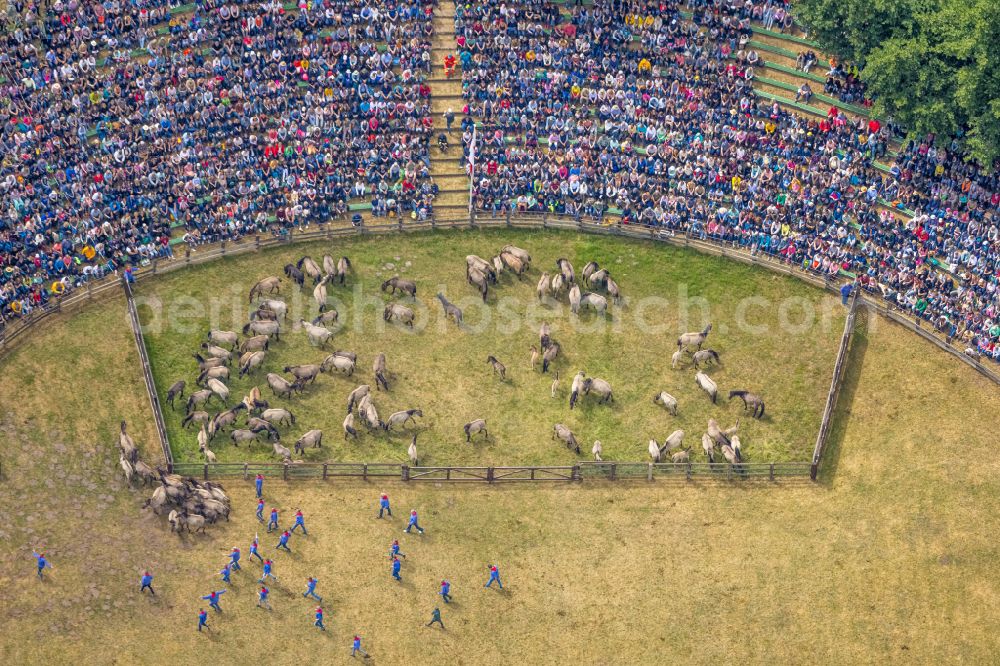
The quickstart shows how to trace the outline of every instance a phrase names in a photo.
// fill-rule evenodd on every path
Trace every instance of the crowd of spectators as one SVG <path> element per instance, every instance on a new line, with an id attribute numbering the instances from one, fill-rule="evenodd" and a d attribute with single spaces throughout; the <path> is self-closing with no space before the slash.
<path id="1" fill-rule="evenodd" d="M 854 276 L 861 287 L 943 330 L 976 352 L 1000 359 L 1000 315 L 997 303 L 1000 185 L 994 172 L 964 162 L 956 144 L 940 148 L 931 137 L 903 146 L 888 175 L 874 166 L 892 138 L 888 126 L 831 109 L 826 118 L 801 118 L 755 95 L 751 84 L 761 56 L 750 45 L 753 21 L 778 30 L 792 26 L 786 4 L 768 0 L 609 0 L 589 4 L 528 0 L 457 4 L 455 23 L 465 105 L 461 126 L 464 165 L 475 162 L 473 205 L 484 214 L 543 211 L 655 227 L 665 234 L 684 233 L 745 248 L 828 274 Z M 436 188 L 429 174 L 430 87 L 433 0 L 323 0 L 287 7 L 275 1 L 204 0 L 179 12 L 176 0 L 134 0 L 130 3 L 52 0 L 42 13 L 33 0 L 10 0 L 0 46 L 0 103 L 6 113 L 0 129 L 0 314 L 20 315 L 90 278 L 170 254 L 171 227 L 183 227 L 192 243 L 324 222 L 347 213 L 349 201 L 370 203 L 373 214 L 420 220 L 432 215 Z M 824 91 L 845 101 L 865 103 L 856 72 L 832 63 Z"/>
<path id="2" fill-rule="evenodd" d="M 762 14 L 765 3 L 699 0 L 683 5 L 667 0 L 616 0 L 560 11 L 560 4 L 538 0 L 460 5 L 455 20 L 467 119 L 463 124 L 463 164 L 474 163 L 474 207 L 483 214 L 547 212 L 656 227 L 666 234 L 684 233 L 762 253 L 832 276 L 853 276 L 860 286 L 939 328 L 977 353 L 1000 359 L 1000 317 L 997 310 L 997 211 L 1000 183 L 963 161 L 957 149 L 935 149 L 932 138 L 904 148 L 889 175 L 875 167 L 893 135 L 877 120 L 851 117 L 832 106 L 827 118 L 803 118 L 755 95 L 750 80 L 759 57 L 750 46 L 751 20 Z M 859 102 L 855 73 L 831 64 L 830 78 L 847 84 L 828 90 L 846 101 Z"/>
<path id="3" fill-rule="evenodd" d="M 373 214 L 425 219 L 431 215 L 435 187 L 429 176 L 430 92 L 427 82 L 431 61 L 433 0 L 326 0 L 287 7 L 273 0 L 204 0 L 184 8 L 162 0 L 137 0 L 127 3 L 90 0 L 51 0 L 42 14 L 34 0 L 10 0 L 6 25 L 0 33 L 0 99 L 7 120 L 0 128 L 0 196 L 0 313 L 19 315 L 89 278 L 170 253 L 171 227 L 184 227 L 191 242 L 225 239 L 325 221 L 346 214 L 349 201 L 371 204 Z"/>

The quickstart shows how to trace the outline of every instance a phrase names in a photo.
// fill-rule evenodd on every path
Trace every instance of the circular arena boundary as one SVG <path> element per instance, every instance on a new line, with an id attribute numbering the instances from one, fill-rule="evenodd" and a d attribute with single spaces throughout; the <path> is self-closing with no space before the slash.
<path id="1" fill-rule="evenodd" d="M 332 240 L 337 238 L 450 229 L 493 229 L 498 228 L 566 230 L 584 233 L 663 242 L 738 261 L 802 280 L 822 289 L 836 292 L 840 283 L 828 275 L 815 272 L 774 258 L 765 254 L 754 254 L 714 240 L 702 240 L 686 233 L 639 225 L 601 224 L 549 213 L 519 213 L 514 216 L 484 218 L 479 215 L 463 218 L 437 219 L 433 217 L 426 221 L 324 228 L 314 231 L 288 230 L 286 234 L 271 236 L 246 236 L 236 241 L 224 241 L 186 249 L 183 255 L 166 260 L 154 259 L 147 265 L 138 267 L 132 274 L 137 280 L 226 257 L 284 245 Z M 93 300 L 114 293 L 120 286 L 118 275 L 109 275 L 72 290 L 44 307 L 35 308 L 26 316 L 16 319 L 0 331 L 0 358 L 22 340 L 24 335 L 52 314 L 73 311 Z M 934 344 L 1000 385 L 1000 373 L 968 355 L 938 330 L 898 309 L 887 306 L 866 293 L 858 293 L 864 305 Z"/>
<path id="2" fill-rule="evenodd" d="M 204 463 L 174 462 L 129 281 L 122 275 L 110 275 L 79 288 L 45 308 L 34 310 L 16 326 L 0 331 L 0 358 L 32 329 L 53 314 L 71 311 L 123 289 L 165 464 L 170 472 L 213 478 L 249 478 L 250 473 L 264 472 L 283 479 L 394 478 L 404 481 L 507 483 L 512 482 L 578 482 L 586 479 L 619 480 L 739 480 L 817 477 L 854 334 L 856 313 L 873 310 L 912 331 L 965 362 L 999 385 L 1000 374 L 969 357 L 936 331 L 858 291 L 854 292 L 811 461 L 771 463 L 699 463 L 579 462 L 572 466 L 536 467 L 417 467 L 391 463 Z M 164 262 L 156 259 L 132 272 L 135 281 L 224 258 L 277 247 L 346 238 L 454 229 L 548 229 L 662 242 L 745 263 L 799 279 L 824 290 L 837 292 L 840 283 L 828 274 L 818 273 L 763 255 L 655 227 L 614 224 L 598 224 L 575 218 L 544 213 L 497 217 L 421 221 L 323 228 L 311 232 L 291 229 L 281 235 L 249 237 L 186 249 L 184 255 Z"/>

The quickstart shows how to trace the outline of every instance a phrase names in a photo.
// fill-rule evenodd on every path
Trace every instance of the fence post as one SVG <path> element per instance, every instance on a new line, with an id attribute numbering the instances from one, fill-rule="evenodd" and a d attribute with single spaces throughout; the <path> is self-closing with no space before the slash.
<path id="1" fill-rule="evenodd" d="M 203 479 L 207 481 L 209 478 L 208 467 L 208 463 L 206 462 L 203 466 Z"/>
<path id="2" fill-rule="evenodd" d="M 653 463 L 651 462 L 646 465 L 648 465 L 647 470 L 647 481 L 653 481 Z"/>
<path id="3" fill-rule="evenodd" d="M 327 480 L 328 476 L 328 463 L 323 463 L 322 472 L 322 476 L 323 480 Z"/>
<path id="4" fill-rule="evenodd" d="M 613 481 L 616 480 L 617 476 L 617 464 L 612 462 L 611 467 L 611 471 L 609 477 L 609 479 Z"/>
<path id="5" fill-rule="evenodd" d="M 686 465 L 686 476 L 687 480 L 691 480 L 693 471 L 692 467 L 692 463 L 689 461 Z"/>
<path id="6" fill-rule="evenodd" d="M 770 481 L 774 481 L 775 474 L 774 473 L 774 463 L 771 463 L 769 467 L 769 479 Z"/>
<path id="7" fill-rule="evenodd" d="M 487 474 L 486 479 L 488 483 L 493 483 L 495 478 L 494 471 L 494 467 L 488 467 L 487 470 Z"/>
<path id="8" fill-rule="evenodd" d="M 288 479 L 288 474 L 289 464 L 284 462 L 283 467 L 283 480 L 287 481 Z"/>
<path id="9" fill-rule="evenodd" d="M 243 468 L 243 479 L 244 481 L 248 480 L 248 463 L 245 462 Z"/>
<path id="10" fill-rule="evenodd" d="M 578 464 L 573 465 L 571 481 L 578 481 L 576 482 L 582 481 L 582 475 L 581 466 Z"/>
<path id="11" fill-rule="evenodd" d="M 405 464 L 401 466 L 401 477 L 402 481 L 407 482 L 410 480 L 410 470 L 409 466 Z"/>
<path id="12" fill-rule="evenodd" d="M 367 481 L 367 477 L 368 467 L 367 463 L 364 463 L 362 467 L 362 476 L 363 480 Z"/>
<path id="13" fill-rule="evenodd" d="M 732 476 L 733 466 L 731 463 L 727 463 L 727 476 L 726 474 L 727 481 L 731 481 Z"/>

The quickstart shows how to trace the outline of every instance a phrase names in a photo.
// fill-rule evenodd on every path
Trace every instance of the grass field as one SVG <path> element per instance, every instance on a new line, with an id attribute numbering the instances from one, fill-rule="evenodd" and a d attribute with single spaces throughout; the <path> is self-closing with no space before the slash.
<path id="1" fill-rule="evenodd" d="M 277 555 L 273 613 L 254 608 L 252 571 L 236 575 L 210 635 L 194 631 L 200 596 L 219 587 L 216 574 L 231 546 L 246 548 L 256 528 L 250 484 L 228 483 L 236 509 L 231 523 L 214 526 L 207 535 L 176 538 L 159 519 L 138 509 L 149 490 L 126 489 L 117 474 L 114 438 L 118 418 L 128 418 L 146 457 L 155 456 L 149 416 L 120 299 L 52 324 L 0 362 L 0 462 L 0 515 L 0 662 L 7 664 L 255 663 L 348 662 L 349 636 L 360 632 L 375 663 L 793 663 L 995 663 L 999 648 L 1000 595 L 994 582 L 1000 465 L 990 451 L 1000 400 L 995 386 L 916 337 L 884 321 L 874 327 L 846 381 L 832 452 L 821 483 L 726 485 L 720 483 L 486 487 L 267 482 L 267 501 L 286 510 L 303 507 L 311 536 L 292 538 L 293 555 Z M 377 492 L 390 492 L 398 515 L 418 507 L 428 532 L 424 537 L 401 535 L 402 522 L 373 519 Z M 308 575 L 319 577 L 330 631 L 322 635 L 310 625 L 312 604 L 298 596 Z M 425 628 L 441 576 L 451 579 L 456 603 L 443 609 L 447 632 Z M 403 584 L 392 582 L 384 553 L 397 536 L 406 555 Z M 35 579 L 31 547 L 44 547 L 56 568 L 43 584 Z M 481 590 L 490 561 L 501 565 L 506 591 Z M 138 596 L 138 574 L 148 566 L 156 575 L 157 598 Z M 273 539 L 264 539 L 264 555 L 274 555 Z"/>
<path id="2" fill-rule="evenodd" d="M 345 443 L 341 429 L 347 393 L 360 383 L 374 384 L 370 367 L 377 352 L 387 353 L 391 391 L 374 396 L 382 418 L 397 410 L 420 408 L 424 414 L 417 427 L 422 464 L 567 464 L 577 456 L 551 439 L 553 423 L 565 423 L 577 434 L 586 457 L 594 440 L 601 439 L 608 460 L 648 460 L 647 443 L 680 428 L 700 455 L 700 437 L 710 416 L 729 426 L 742 414 L 742 402 L 725 400 L 728 389 L 745 388 L 765 395 L 768 415 L 759 422 L 743 417 L 740 431 L 747 459 L 759 462 L 808 459 L 817 430 L 845 314 L 836 299 L 800 282 L 728 261 L 657 244 L 556 233 L 490 231 L 437 233 L 300 246 L 215 262 L 159 278 L 137 287 L 154 373 L 161 393 L 179 378 L 193 384 L 198 372 L 193 358 L 210 327 L 238 330 L 247 319 L 247 292 L 256 279 L 280 274 L 284 265 L 308 253 L 318 260 L 326 253 L 350 256 L 355 272 L 347 286 L 329 289 L 342 319 L 329 349 L 349 349 L 359 354 L 356 376 L 323 375 L 303 395 L 288 399 L 272 398 L 264 377 L 289 365 L 321 362 L 327 352 L 311 347 L 297 324 L 289 323 L 257 375 L 230 382 L 235 402 L 257 384 L 274 406 L 287 406 L 299 421 L 281 432 L 286 446 L 312 427 L 324 430 L 324 449 L 307 451 L 306 460 L 365 461 L 405 461 L 411 430 L 362 437 Z M 630 302 L 605 323 L 593 313 L 571 316 L 567 304 L 542 306 L 536 302 L 535 287 L 541 270 L 553 270 L 556 257 L 568 257 L 579 270 L 591 259 L 610 269 Z M 485 308 L 464 280 L 465 254 L 491 256 L 508 241 L 531 251 L 534 266 L 522 283 L 506 274 Z M 671 370 L 670 359 L 679 333 L 702 329 L 709 321 L 715 326 L 706 346 L 719 350 L 724 365 L 709 371 L 724 394 L 716 406 L 695 386 L 693 367 Z M 382 281 L 397 273 L 418 283 L 416 333 L 382 322 L 383 303 L 396 300 L 378 290 Z M 552 376 L 529 370 L 529 346 L 537 344 L 539 322 L 549 320 L 564 352 L 555 365 L 563 380 L 557 400 L 550 397 Z M 615 390 L 615 404 L 604 407 L 589 399 L 573 412 L 568 409 L 569 383 L 578 369 L 610 381 Z M 167 410 L 167 424 L 176 460 L 199 460 L 195 431 L 181 428 L 183 409 Z M 276 458 L 267 444 L 235 448 L 223 434 L 211 446 L 221 462 Z M 316 315 L 310 289 L 302 293 L 285 281 L 281 292 L 293 311 L 290 322 Z M 434 295 L 440 290 L 465 310 L 466 329 L 445 321 Z M 485 417 L 491 437 L 466 445 L 462 424 Z M 652 403 L 652 396 L 663 389 L 676 396 L 681 404 L 677 418 Z M 485 358 L 492 353 L 508 366 L 507 381 L 495 378 Z"/>

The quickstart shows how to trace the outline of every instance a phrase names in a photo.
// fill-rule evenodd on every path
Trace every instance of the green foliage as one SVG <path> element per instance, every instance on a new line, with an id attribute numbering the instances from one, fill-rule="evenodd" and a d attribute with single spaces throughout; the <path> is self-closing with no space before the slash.
<path id="1" fill-rule="evenodd" d="M 1000 57 L 997 50 L 1000 33 L 1000 8 L 991 0 L 964 2 L 957 0 L 875 0 L 869 3 L 858 0 L 799 0 L 795 8 L 800 18 L 813 32 L 825 50 L 857 62 L 863 66 L 862 75 L 875 102 L 874 112 L 879 115 L 890 116 L 917 136 L 933 133 L 943 142 L 959 136 L 970 157 L 984 164 L 992 164 L 1000 155 Z"/>

